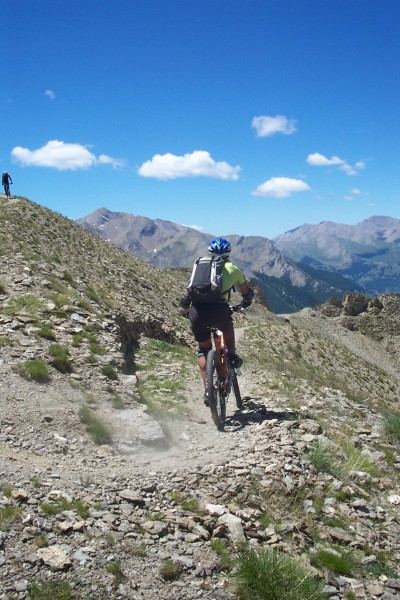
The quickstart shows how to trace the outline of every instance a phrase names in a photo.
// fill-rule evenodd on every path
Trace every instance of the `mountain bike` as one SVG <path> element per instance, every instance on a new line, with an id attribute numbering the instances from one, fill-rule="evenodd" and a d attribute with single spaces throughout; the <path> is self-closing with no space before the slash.
<path id="1" fill-rule="evenodd" d="M 4 184 L 4 191 L 7 198 L 10 198 L 10 186 L 9 182 L 8 182 Z"/>
<path id="2" fill-rule="evenodd" d="M 214 348 L 208 352 L 206 366 L 206 387 L 208 394 L 209 404 L 213 420 L 219 431 L 223 431 L 226 417 L 226 403 L 232 389 L 235 397 L 237 408 L 242 410 L 243 406 L 237 376 L 240 375 L 240 369 L 234 367 L 229 363 L 227 350 L 222 332 L 214 326 L 209 328 L 214 344 Z M 230 306 L 231 312 L 236 312 L 245 308 L 241 302 Z"/>

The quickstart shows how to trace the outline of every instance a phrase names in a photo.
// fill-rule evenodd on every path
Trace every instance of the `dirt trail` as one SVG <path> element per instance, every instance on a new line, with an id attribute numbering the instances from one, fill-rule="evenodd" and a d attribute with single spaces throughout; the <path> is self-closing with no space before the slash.
<path id="1" fill-rule="evenodd" d="M 171 469 L 171 465 L 178 470 L 183 470 L 193 468 L 197 465 L 204 465 L 205 460 L 216 464 L 225 462 L 227 457 L 234 451 L 237 445 L 237 436 L 247 427 L 262 420 L 262 412 L 264 408 L 262 399 L 254 396 L 256 384 L 254 376 L 246 370 L 245 360 L 238 380 L 244 405 L 243 411 L 237 410 L 234 396 L 232 391 L 227 402 L 227 417 L 224 432 L 218 431 L 212 419 L 210 409 L 203 404 L 203 390 L 200 376 L 197 370 L 194 380 L 186 392 L 188 413 L 192 416 L 187 420 L 177 421 L 170 421 L 166 424 L 171 436 L 171 445 L 168 449 L 156 450 L 147 449 L 131 457 L 136 462 L 157 469 Z M 245 328 L 235 328 L 238 354 L 240 354 L 240 340 L 245 332 Z"/>

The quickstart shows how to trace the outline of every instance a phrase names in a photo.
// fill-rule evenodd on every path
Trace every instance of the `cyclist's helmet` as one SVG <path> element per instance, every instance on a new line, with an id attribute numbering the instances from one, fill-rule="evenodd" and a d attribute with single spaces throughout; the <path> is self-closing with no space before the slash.
<path id="1" fill-rule="evenodd" d="M 228 256 L 231 251 L 231 246 L 230 242 L 223 238 L 219 237 L 210 242 L 208 249 L 209 253 L 215 255 L 224 256 Z"/>

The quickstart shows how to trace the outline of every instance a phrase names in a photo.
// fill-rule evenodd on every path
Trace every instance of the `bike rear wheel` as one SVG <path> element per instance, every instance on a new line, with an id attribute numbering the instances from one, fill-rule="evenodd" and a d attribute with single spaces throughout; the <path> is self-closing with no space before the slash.
<path id="1" fill-rule="evenodd" d="M 237 375 L 234 369 L 232 369 L 232 387 L 234 392 L 236 403 L 238 409 L 243 409 L 243 405 L 241 397 L 241 394 L 237 378 Z"/>
<path id="2" fill-rule="evenodd" d="M 226 416 L 226 399 L 223 379 L 221 382 L 221 365 L 217 354 L 215 350 L 210 350 L 207 356 L 206 370 L 207 384 L 207 389 L 212 417 L 215 424 L 219 430 L 223 430 Z"/>

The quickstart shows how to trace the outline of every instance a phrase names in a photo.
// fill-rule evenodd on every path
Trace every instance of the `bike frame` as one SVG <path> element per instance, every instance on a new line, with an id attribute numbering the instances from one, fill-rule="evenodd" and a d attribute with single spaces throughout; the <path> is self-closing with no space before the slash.
<path id="1" fill-rule="evenodd" d="M 223 333 L 217 329 L 212 329 L 211 331 L 214 343 L 215 350 L 218 356 L 219 362 L 221 366 L 221 384 L 223 380 L 227 392 L 229 388 L 228 372 L 227 355 L 227 350 L 225 344 Z"/>

